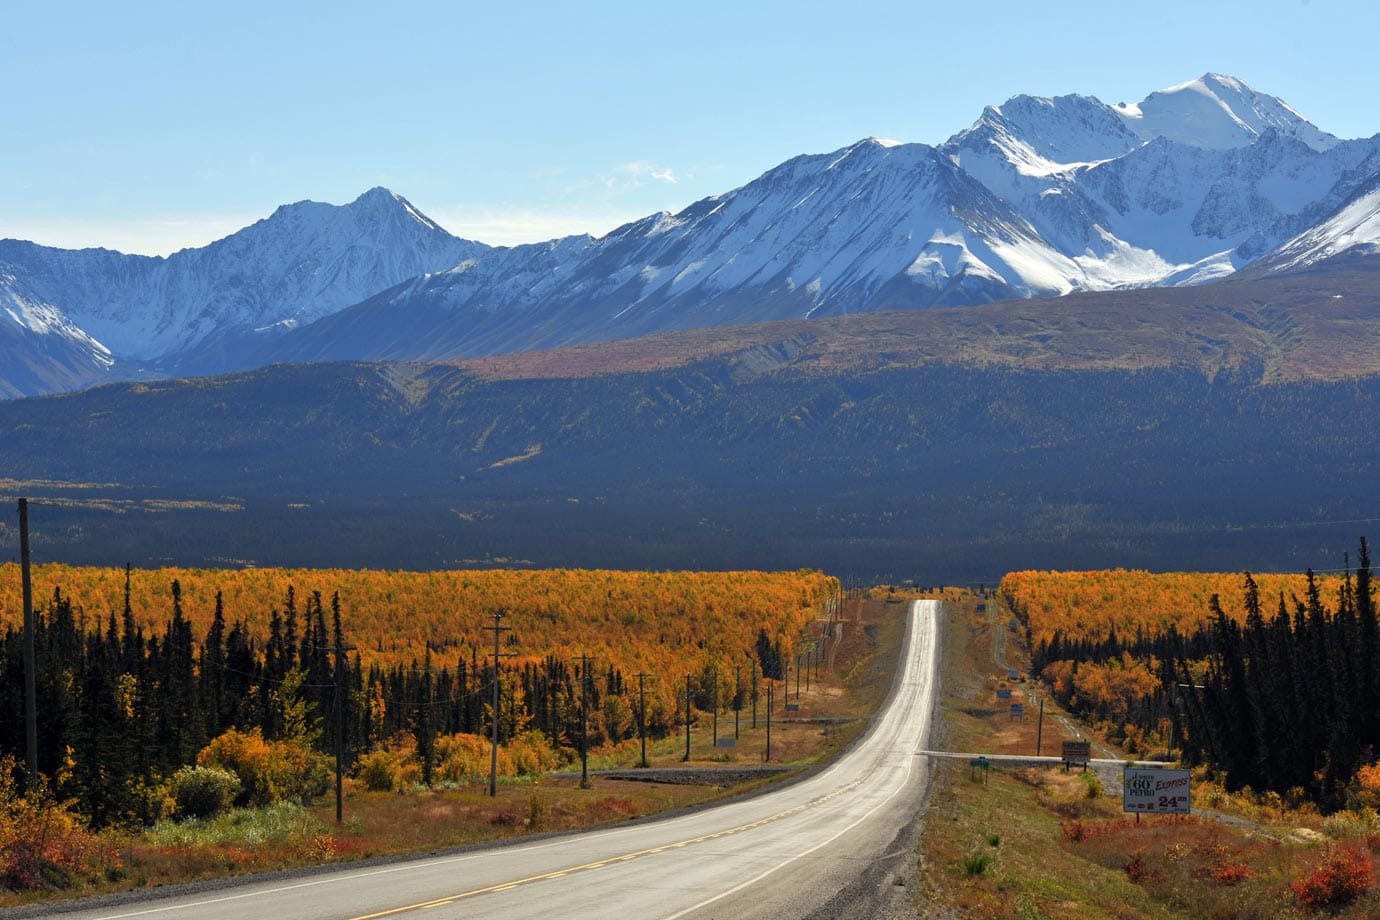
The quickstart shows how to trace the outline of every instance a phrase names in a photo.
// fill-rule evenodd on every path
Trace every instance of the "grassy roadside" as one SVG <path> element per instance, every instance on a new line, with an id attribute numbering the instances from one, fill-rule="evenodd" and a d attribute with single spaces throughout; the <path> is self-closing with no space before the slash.
<path id="1" fill-rule="evenodd" d="M 759 701 L 755 728 L 750 703 L 738 715 L 736 746 L 723 747 L 713 744 L 712 714 L 696 712 L 687 762 L 684 732 L 647 742 L 648 765 L 683 772 L 682 782 L 647 782 L 599 775 L 605 770 L 634 774 L 642 752 L 637 739 L 591 753 L 589 786 L 581 786 L 578 760 L 559 774 L 500 780 L 495 798 L 488 797 L 486 781 L 445 788 L 413 788 L 397 792 L 370 792 L 346 779 L 343 822 L 336 824 L 334 800 L 329 796 L 305 808 L 289 805 L 235 812 L 204 821 L 166 822 L 143 832 L 109 831 L 99 836 L 94 854 L 103 867 L 84 879 L 65 879 L 48 890 L 23 893 L 0 891 L 0 910 L 80 896 L 136 890 L 267 871 L 298 869 L 359 859 L 423 853 L 532 835 L 602 826 L 749 793 L 834 756 L 858 736 L 889 690 L 899 648 L 905 605 L 877 600 L 846 601 L 843 630 L 817 671 L 800 680 L 799 697 L 792 672 L 790 695 L 798 710 L 786 712 L 782 685 L 777 683 L 771 725 L 771 766 L 788 768 L 768 773 L 755 770 L 765 762 L 767 726 L 765 694 Z M 734 712 L 719 712 L 718 738 L 734 737 Z"/>
<path id="2" fill-rule="evenodd" d="M 963 762 L 936 761 L 931 804 L 922 829 L 918 856 L 920 885 L 914 904 L 916 917 L 1033 918 L 1147 920 L 1154 918 L 1290 918 L 1314 916 L 1380 917 L 1380 895 L 1373 884 L 1360 884 L 1380 843 L 1380 823 L 1324 821 L 1315 813 L 1263 806 L 1248 797 L 1231 797 L 1195 778 L 1195 814 L 1187 817 L 1146 817 L 1138 824 L 1122 814 L 1120 798 L 1108 796 L 1096 780 L 1055 768 L 991 769 L 984 782 Z M 1013 721 L 996 690 L 1009 685 L 1016 700 L 1035 685 L 1012 682 L 994 660 L 993 641 L 1007 618 L 977 613 L 976 606 L 994 601 L 971 596 L 949 604 L 944 640 L 942 713 L 933 744 L 936 749 L 988 753 L 1034 753 L 1036 708 L 1028 703 L 1024 721 Z M 1073 719 L 1046 700 L 1042 752 L 1056 753 Z M 1315 885 L 1302 897 L 1293 886 L 1349 879 L 1358 896 L 1321 904 L 1330 896 Z M 1004 634 L 1004 661 L 1025 675 L 1027 660 L 1015 633 Z M 1225 821 L 1202 814 L 1204 801 L 1235 817 Z"/>

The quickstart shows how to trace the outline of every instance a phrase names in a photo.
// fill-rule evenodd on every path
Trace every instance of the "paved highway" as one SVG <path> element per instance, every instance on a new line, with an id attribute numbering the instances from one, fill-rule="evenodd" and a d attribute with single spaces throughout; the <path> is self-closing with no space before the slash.
<path id="1" fill-rule="evenodd" d="M 810 778 L 763 795 L 668 819 L 521 844 L 298 878 L 251 882 L 218 891 L 56 914 L 76 920 L 163 920 L 238 920 L 249 917 L 339 920 L 494 918 L 501 920 L 568 918 L 771 918 L 779 920 L 809 916 L 882 855 L 919 810 L 927 783 L 925 750 L 935 701 L 939 606 L 934 600 L 912 603 L 894 692 L 867 736 L 845 755 Z"/>

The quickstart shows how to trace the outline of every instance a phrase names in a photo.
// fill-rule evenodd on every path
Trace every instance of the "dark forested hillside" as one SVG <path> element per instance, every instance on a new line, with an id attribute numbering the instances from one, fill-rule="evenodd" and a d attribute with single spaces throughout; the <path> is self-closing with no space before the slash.
<path id="1" fill-rule="evenodd" d="M 1200 367 L 1042 371 L 946 364 L 839 371 L 739 356 L 635 374 L 484 380 L 465 368 L 406 365 L 281 366 L 222 378 L 105 387 L 77 395 L 0 403 L 0 491 L 34 498 L 35 557 L 44 561 L 407 567 L 513 564 L 669 568 L 817 567 L 872 578 L 994 582 L 1008 569 L 1045 567 L 1302 568 L 1351 539 L 1380 497 L 1374 454 L 1380 379 L 1262 384 L 1259 365 L 1209 373 Z M 2 539 L 16 547 L 12 518 Z"/>

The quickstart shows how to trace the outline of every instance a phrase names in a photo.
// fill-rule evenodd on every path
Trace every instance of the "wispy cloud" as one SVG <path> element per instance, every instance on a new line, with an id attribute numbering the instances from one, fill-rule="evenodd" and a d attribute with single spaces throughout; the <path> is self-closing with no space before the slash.
<path id="1" fill-rule="evenodd" d="M 632 161 L 618 165 L 600 179 L 606 187 L 612 190 L 625 190 L 638 188 L 652 181 L 676 184 L 678 180 L 672 168 L 658 165 L 645 161 Z"/>

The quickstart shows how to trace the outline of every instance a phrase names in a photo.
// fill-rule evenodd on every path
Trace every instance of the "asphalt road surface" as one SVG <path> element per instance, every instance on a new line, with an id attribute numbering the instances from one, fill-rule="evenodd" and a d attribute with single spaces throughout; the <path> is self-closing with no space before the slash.
<path id="1" fill-rule="evenodd" d="M 893 693 L 868 734 L 836 762 L 806 779 L 769 793 L 672 818 L 513 845 L 296 878 L 253 881 L 219 890 L 50 915 L 87 920 L 125 918 L 144 920 L 240 920 L 244 918 L 323 920 L 517 918 L 613 918 L 617 920 L 699 918 L 803 918 L 838 900 L 840 890 L 856 890 L 880 858 L 900 859 L 898 835 L 916 819 L 928 784 L 926 749 L 935 697 L 940 604 L 919 600 L 911 605 Z M 888 884 L 874 877 L 867 885 Z"/>

